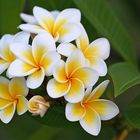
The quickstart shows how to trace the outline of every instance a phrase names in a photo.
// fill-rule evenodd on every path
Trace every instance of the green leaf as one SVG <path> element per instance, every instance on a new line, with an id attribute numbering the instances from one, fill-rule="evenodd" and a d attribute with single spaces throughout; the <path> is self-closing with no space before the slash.
<path id="1" fill-rule="evenodd" d="M 120 95 L 128 89 L 136 85 L 140 84 L 140 74 L 136 67 L 133 65 L 129 63 L 125 62 L 121 63 L 118 63 L 111 66 L 110 65 L 109 72 L 109 73 L 113 81 L 115 93 L 115 97 L 119 96 Z"/>
<path id="2" fill-rule="evenodd" d="M 133 125 L 134 127 L 139 128 L 140 128 L 140 96 L 139 96 L 135 98 L 128 106 L 127 110 L 125 112 L 125 116 L 129 123 Z"/>
<path id="3" fill-rule="evenodd" d="M 119 20 L 114 13 L 112 8 L 103 0 L 81 0 L 73 0 L 82 13 L 87 19 L 96 29 L 102 36 L 104 36 L 109 39 L 109 40 L 116 51 L 126 60 L 132 63 L 136 63 L 136 56 L 133 47 L 131 39 L 123 26 Z"/>
<path id="4" fill-rule="evenodd" d="M 24 2 L 26 1 L 22 0 L 0 0 L 0 32 L 1 36 L 3 34 L 10 33 L 12 34 L 17 32 L 17 28 L 21 21 L 20 17 L 19 16 L 19 15 L 22 11 L 24 7 Z"/>
<path id="5" fill-rule="evenodd" d="M 58 128 L 68 128 L 75 127 L 75 128 L 79 126 L 80 125 L 76 125 L 78 124 L 74 122 L 73 123 L 68 121 L 69 120 L 66 120 L 65 114 L 65 110 L 64 106 L 58 106 L 60 105 L 52 107 L 48 110 L 48 111 L 43 118 L 41 118 L 38 116 L 34 116 L 32 117 L 41 123 L 48 126 L 52 126 Z"/>

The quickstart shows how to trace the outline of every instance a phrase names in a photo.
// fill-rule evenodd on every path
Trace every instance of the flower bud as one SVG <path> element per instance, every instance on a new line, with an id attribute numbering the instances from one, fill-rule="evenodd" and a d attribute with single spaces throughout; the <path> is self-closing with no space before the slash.
<path id="1" fill-rule="evenodd" d="M 34 96 L 29 100 L 28 104 L 28 108 L 29 112 L 33 113 L 33 115 L 40 115 L 40 117 L 43 117 L 50 106 L 49 102 L 46 101 L 42 96 L 38 95 L 35 96 Z"/>

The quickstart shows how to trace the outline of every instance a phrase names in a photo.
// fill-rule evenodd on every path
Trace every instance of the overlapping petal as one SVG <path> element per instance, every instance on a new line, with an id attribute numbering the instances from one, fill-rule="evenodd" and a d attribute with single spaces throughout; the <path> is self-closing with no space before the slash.
<path id="1" fill-rule="evenodd" d="M 76 121 L 81 120 L 84 116 L 86 112 L 85 107 L 83 106 L 79 103 L 71 104 L 73 103 L 67 103 L 65 110 L 66 118 L 70 121 Z"/>
<path id="2" fill-rule="evenodd" d="M 79 102 L 83 99 L 84 95 L 84 86 L 82 82 L 78 79 L 74 78 L 75 79 L 71 79 L 71 85 L 69 90 L 65 96 L 64 96 L 67 101 L 71 103 L 75 103 Z"/>
<path id="3" fill-rule="evenodd" d="M 26 97 L 29 91 L 29 89 L 27 87 L 25 78 L 14 78 L 10 81 L 9 86 L 9 90 L 10 94 L 13 98 L 17 96 L 18 95 L 20 95 Z"/>
<path id="4" fill-rule="evenodd" d="M 90 105 L 100 116 L 101 120 L 109 120 L 116 116 L 119 112 L 119 110 L 116 104 L 115 104 L 111 101 L 103 99 L 98 99 L 90 103 Z"/>
<path id="5" fill-rule="evenodd" d="M 51 79 L 48 83 L 47 88 L 48 95 L 53 98 L 58 98 L 63 96 L 67 94 L 70 89 L 71 85 L 71 83 L 70 82 L 62 83 L 57 82 L 55 79 Z"/>

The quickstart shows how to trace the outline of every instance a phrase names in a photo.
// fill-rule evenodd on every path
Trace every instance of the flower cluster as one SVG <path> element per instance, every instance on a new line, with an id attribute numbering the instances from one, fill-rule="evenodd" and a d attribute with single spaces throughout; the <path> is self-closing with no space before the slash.
<path id="1" fill-rule="evenodd" d="M 66 107 L 65 112 L 66 118 L 70 121 L 79 121 L 84 130 L 92 135 L 98 135 L 101 127 L 101 120 L 109 120 L 116 116 L 119 112 L 118 107 L 111 101 L 104 99 L 99 99 L 102 95 L 107 87 L 109 80 L 105 80 L 95 88 L 94 86 L 97 82 L 100 76 L 105 76 L 107 73 L 107 67 L 105 60 L 109 57 L 110 51 L 110 46 L 109 41 L 105 38 L 101 38 L 97 39 L 91 43 L 89 41 L 88 36 L 83 26 L 80 21 L 81 19 L 81 14 L 79 10 L 72 8 L 66 9 L 60 12 L 58 11 L 49 11 L 40 7 L 33 7 L 33 16 L 21 13 L 21 17 L 26 23 L 19 26 L 22 31 L 14 35 L 4 35 L 0 41 L 0 74 L 4 74 L 6 70 L 6 75 L 10 80 L 1 76 L 0 79 L 0 117 L 2 122 L 9 123 L 14 115 L 16 109 L 18 115 L 21 115 L 28 111 L 35 115 L 39 115 L 43 117 L 51 105 L 50 101 L 53 97 L 58 101 L 56 98 L 64 98 Z M 36 95 L 31 94 L 30 90 L 40 88 L 45 84 L 46 88 L 46 96 Z"/>

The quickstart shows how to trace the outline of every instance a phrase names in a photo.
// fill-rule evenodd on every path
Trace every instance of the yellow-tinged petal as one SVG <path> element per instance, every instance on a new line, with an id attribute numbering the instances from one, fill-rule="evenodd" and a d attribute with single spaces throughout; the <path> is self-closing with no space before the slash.
<path id="1" fill-rule="evenodd" d="M 9 46 L 12 48 L 10 48 L 13 53 L 20 59 L 26 63 L 31 65 L 35 66 L 35 62 L 32 54 L 31 46 L 28 45 L 24 43 L 13 43 Z"/>
<path id="2" fill-rule="evenodd" d="M 1 76 L 0 79 L 0 98 L 7 99 L 7 100 L 11 100 L 11 97 L 9 93 L 9 88 L 8 90 L 9 86 L 9 80 Z"/>
<path id="3" fill-rule="evenodd" d="M 50 12 L 43 8 L 35 6 L 33 9 L 33 13 L 36 19 L 41 26 L 45 29 L 51 33 L 54 25 L 54 20 L 52 14 Z"/>
<path id="4" fill-rule="evenodd" d="M 57 47 L 57 51 L 62 55 L 67 57 L 71 55 L 71 54 L 76 48 L 76 46 L 71 43 L 62 43 Z"/>
<path id="5" fill-rule="evenodd" d="M 50 97 L 54 98 L 58 98 L 63 96 L 67 94 L 70 89 L 71 85 L 71 83 L 70 82 L 62 83 L 57 82 L 55 79 L 51 79 L 48 83 L 47 87 L 47 91 Z"/>
<path id="6" fill-rule="evenodd" d="M 81 67 L 84 67 L 85 65 L 85 58 L 82 52 L 78 49 L 76 49 L 76 50 L 72 52 L 72 53 L 68 58 L 66 62 L 66 71 L 68 76 L 72 76 L 70 75 L 76 70 Z"/>
<path id="7" fill-rule="evenodd" d="M 8 123 L 10 122 L 14 115 L 16 107 L 16 103 L 14 103 L 10 105 L 1 111 L 1 120 L 2 122 L 7 124 Z"/>
<path id="8" fill-rule="evenodd" d="M 86 112 L 85 108 L 83 108 L 85 107 L 80 104 L 82 103 L 70 104 L 72 103 L 67 103 L 65 111 L 66 117 L 69 121 L 77 121 L 83 118 Z"/>
<path id="9" fill-rule="evenodd" d="M 97 72 L 91 68 L 87 67 L 82 67 L 84 68 L 80 68 L 75 71 L 72 75 L 73 78 L 77 78 L 77 79 L 81 80 L 86 87 L 93 86 L 97 81 L 99 77 Z"/>
<path id="10" fill-rule="evenodd" d="M 38 25 L 25 24 L 21 24 L 19 27 L 20 29 L 26 32 L 30 32 L 35 34 L 39 33 L 43 33 L 47 31 L 43 29 L 44 28 Z"/>
<path id="11" fill-rule="evenodd" d="M 106 80 L 104 81 L 93 90 L 89 96 L 88 101 L 89 102 L 91 102 L 95 100 L 96 99 L 100 98 L 106 89 L 108 85 L 109 81 L 110 80 Z"/>
<path id="12" fill-rule="evenodd" d="M 9 63 L 6 61 L 0 58 L 0 74 L 1 74 L 9 67 Z"/>
<path id="13" fill-rule="evenodd" d="M 56 64 L 56 66 L 53 72 L 53 77 L 54 75 L 55 80 L 61 83 L 64 83 L 68 81 L 67 77 L 66 76 L 65 63 L 62 59 L 61 61 L 58 62 L 60 63 Z"/>
<path id="14" fill-rule="evenodd" d="M 72 23 L 67 23 L 65 24 L 59 29 L 57 33 L 59 34 L 59 37 L 58 42 L 70 42 L 74 40 L 79 37 L 81 33 L 81 29 L 78 24 Z"/>
<path id="15" fill-rule="evenodd" d="M 81 28 L 81 34 L 76 40 L 76 44 L 78 48 L 84 52 L 86 49 L 87 47 L 88 49 L 89 41 L 89 40 L 86 32 L 82 24 L 79 24 L 79 25 Z"/>
<path id="16" fill-rule="evenodd" d="M 18 115 L 21 115 L 25 113 L 28 109 L 27 104 L 28 106 L 28 100 L 23 96 L 17 96 L 17 101 L 18 99 L 17 104 L 17 111 Z"/>
<path id="17" fill-rule="evenodd" d="M 0 98 L 0 110 L 4 109 L 5 108 L 11 104 L 12 102 L 9 100 L 5 100 L 7 99 Z"/>
<path id="18" fill-rule="evenodd" d="M 14 98 L 18 95 L 21 95 L 26 97 L 29 91 L 29 89 L 27 87 L 26 83 L 25 78 L 14 78 L 10 81 L 9 86 L 9 91 L 12 97 Z"/>
<path id="19" fill-rule="evenodd" d="M 33 56 L 37 64 L 39 64 L 41 59 L 43 56 L 44 54 L 45 56 L 46 52 L 50 51 L 54 51 L 56 50 L 55 43 L 55 42 L 52 36 L 48 33 L 44 33 L 37 35 L 34 39 L 32 45 L 32 50 Z"/>
<path id="20" fill-rule="evenodd" d="M 27 82 L 27 86 L 32 89 L 38 88 L 42 83 L 44 79 L 45 73 L 44 69 L 42 66 L 41 68 L 29 76 L 28 75 Z"/>
<path id="21" fill-rule="evenodd" d="M 116 104 L 115 104 L 111 101 L 103 99 L 98 99 L 94 101 L 89 104 L 100 116 L 101 120 L 109 120 L 116 116 L 119 112 L 119 110 Z"/>
<path id="22" fill-rule="evenodd" d="M 53 71 L 57 63 L 59 63 L 61 57 L 60 56 L 56 51 L 48 51 L 42 58 L 40 62 L 40 65 L 44 68 L 45 72 L 46 75 L 49 76 L 53 74 Z"/>
<path id="23" fill-rule="evenodd" d="M 101 76 L 105 76 L 107 73 L 107 66 L 103 59 L 99 58 L 89 57 L 91 58 L 87 58 L 90 64 L 90 68 L 91 67 L 97 71 L 100 77 Z"/>
<path id="24" fill-rule="evenodd" d="M 83 99 L 84 95 L 84 86 L 82 82 L 78 79 L 71 79 L 71 84 L 70 89 L 66 95 L 64 96 L 67 101 L 71 103 L 75 103 L 79 102 Z"/>
<path id="25" fill-rule="evenodd" d="M 104 60 L 108 58 L 110 53 L 110 46 L 109 41 L 105 38 L 101 38 L 97 39 L 90 44 L 89 47 L 88 53 L 92 54 L 93 53 L 95 54 L 93 55 L 97 55 L 95 56 L 99 57 Z M 92 51 L 96 51 L 94 52 Z"/>
<path id="26" fill-rule="evenodd" d="M 88 107 L 86 107 L 86 113 L 84 117 L 80 120 L 80 124 L 85 131 L 90 134 L 93 135 L 97 136 L 99 134 L 101 127 L 101 121 L 99 116 L 96 111 L 95 111 Z"/>
<path id="27" fill-rule="evenodd" d="M 29 75 L 33 73 L 39 69 L 35 67 L 20 60 L 21 59 L 16 59 L 10 66 L 8 70 L 8 73 L 14 77 L 14 76 L 19 77 L 21 77 Z"/>
<path id="28" fill-rule="evenodd" d="M 67 9 L 66 9 L 60 12 L 56 19 L 54 27 L 54 30 L 57 32 L 60 28 L 62 26 L 66 23 L 79 23 L 81 19 L 81 14 L 79 10 L 74 8 L 69 8 Z"/>

